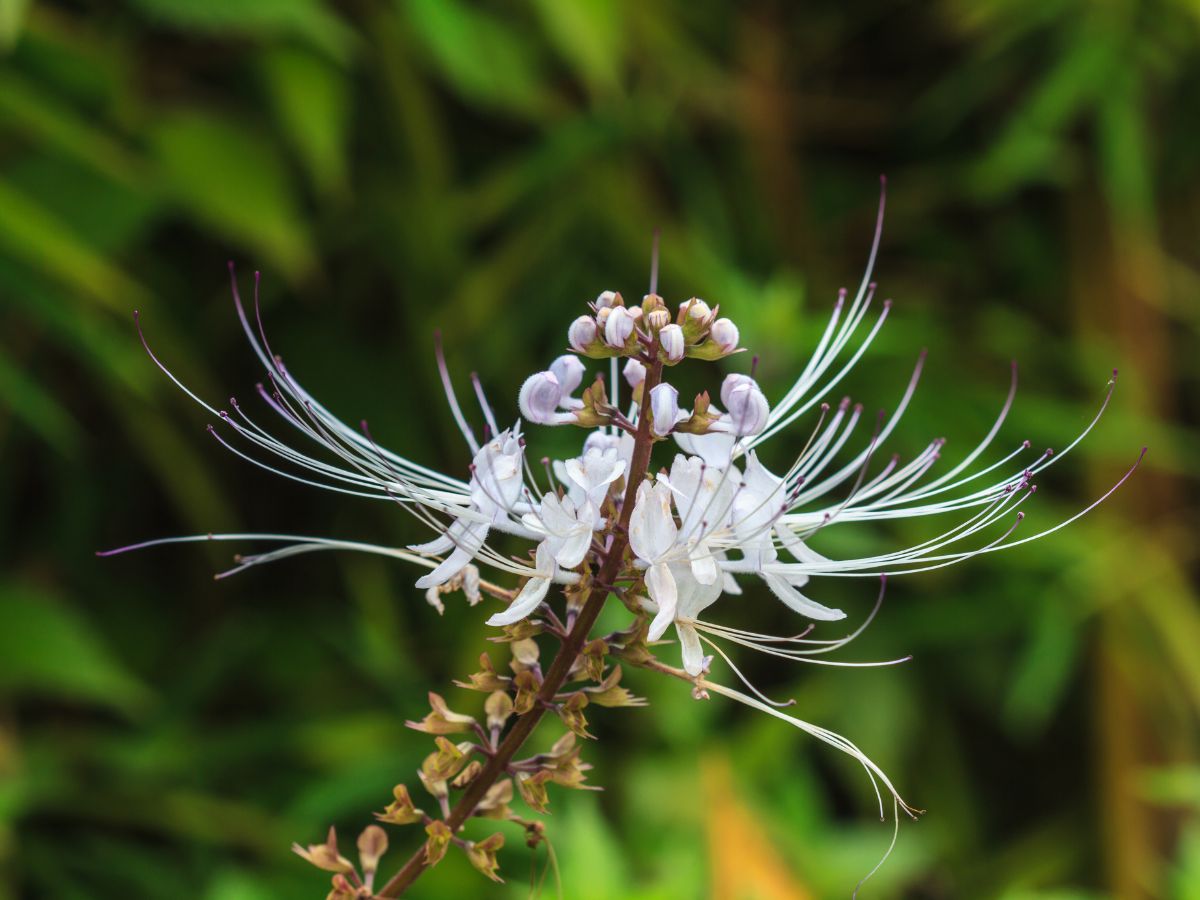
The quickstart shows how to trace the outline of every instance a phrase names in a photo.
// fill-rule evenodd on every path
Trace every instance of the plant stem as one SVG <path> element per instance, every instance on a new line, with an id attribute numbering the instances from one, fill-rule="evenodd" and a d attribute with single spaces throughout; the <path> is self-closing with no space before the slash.
<path id="1" fill-rule="evenodd" d="M 628 528 L 638 488 L 648 470 L 653 442 L 648 415 L 641 415 L 639 421 L 627 479 L 625 495 L 617 526 L 612 531 L 612 542 L 594 579 L 592 589 L 571 629 L 564 639 L 544 677 L 536 702 L 530 711 L 519 717 L 479 774 L 473 779 L 444 822 L 456 834 L 495 782 L 506 773 L 508 765 L 529 737 L 565 682 L 609 594 L 611 585 L 621 569 L 628 542 Z M 383 898 L 399 897 L 429 866 L 422 846 L 375 896 Z M 657 340 L 651 350 L 656 359 L 647 368 L 642 397 L 646 397 L 661 379 L 663 364 L 657 360 Z"/>

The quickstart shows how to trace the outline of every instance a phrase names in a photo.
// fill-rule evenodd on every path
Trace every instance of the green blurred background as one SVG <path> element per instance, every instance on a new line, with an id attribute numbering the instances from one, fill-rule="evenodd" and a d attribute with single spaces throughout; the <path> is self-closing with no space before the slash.
<path id="1" fill-rule="evenodd" d="M 739 656 L 756 682 L 800 702 L 794 712 L 853 737 L 927 816 L 902 828 L 896 852 L 864 897 L 1200 897 L 1200 614 L 1196 602 L 1196 433 L 1200 308 L 1200 7 L 1190 0 L 963 0 L 721 4 L 625 1 L 129 0 L 120 3 L 0 1 L 0 830 L 0 897 L 236 899 L 324 896 L 327 880 L 288 853 L 289 841 L 314 842 L 333 821 L 349 840 L 427 752 L 428 740 L 403 728 L 435 687 L 466 709 L 475 701 L 447 684 L 471 670 L 485 638 L 482 613 L 454 600 L 440 619 L 412 586 L 414 571 L 379 559 L 310 555 L 214 584 L 234 547 L 173 547 L 102 561 L 92 551 L 152 536 L 228 530 L 284 530 L 400 544 L 421 536 L 393 507 L 315 492 L 256 471 L 209 439 L 205 418 L 143 356 L 129 313 L 139 307 L 151 342 L 205 398 L 252 397 L 258 373 L 228 301 L 225 260 L 264 272 L 264 306 L 273 345 L 323 403 L 409 457 L 463 474 L 469 460 L 436 387 L 430 333 L 443 326 L 452 368 L 478 372 L 508 416 L 521 378 L 561 351 L 566 325 L 599 290 L 644 291 L 652 229 L 661 227 L 666 298 L 706 297 L 738 320 L 772 397 L 804 363 L 841 284 L 856 284 L 866 258 L 880 172 L 889 174 L 889 211 L 878 276 L 894 315 L 847 388 L 871 408 L 894 406 L 919 348 L 931 350 L 923 386 L 892 444 L 908 454 L 944 434 L 952 461 L 985 432 L 1005 395 L 1010 357 L 1021 361 L 1021 391 L 1002 443 L 1062 447 L 1093 415 L 1112 366 L 1122 372 L 1112 408 L 1082 449 L 1044 476 L 1025 529 L 1045 526 L 1090 502 L 1150 445 L 1146 465 L 1116 498 L 1073 528 L 1015 552 L 896 582 L 876 624 L 843 659 L 916 656 L 909 666 L 880 670 L 801 669 Z M 553 793 L 549 826 L 568 898 L 843 897 L 888 845 L 861 768 L 782 724 L 633 671 L 625 678 L 652 706 L 592 714 L 596 793 Z M 412 895 L 527 897 L 531 859 L 511 833 L 503 887 L 493 887 L 452 854 Z M 885 551 L 930 534 L 928 522 L 894 529 L 831 531 L 825 552 Z M 863 616 L 876 586 L 833 578 L 813 595 Z M 748 627 L 793 628 L 781 605 L 759 595 L 736 611 Z M 565 454 L 579 434 L 534 433 L 535 453 Z M 391 865 L 405 858 L 417 836 L 395 830 Z"/>

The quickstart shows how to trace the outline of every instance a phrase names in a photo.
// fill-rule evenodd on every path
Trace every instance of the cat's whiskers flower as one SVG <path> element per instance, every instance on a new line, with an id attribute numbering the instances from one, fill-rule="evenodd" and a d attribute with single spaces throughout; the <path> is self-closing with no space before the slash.
<path id="1" fill-rule="evenodd" d="M 280 534 L 221 534 L 159 539 L 106 552 L 110 555 L 157 545 L 206 541 L 259 541 L 281 546 L 241 557 L 217 578 L 311 552 L 341 550 L 385 555 L 427 570 L 415 583 L 440 613 L 442 594 L 461 588 L 473 606 L 482 591 L 508 605 L 486 619 L 490 626 L 508 629 L 529 618 L 545 633 L 564 636 L 577 620 L 576 595 L 618 593 L 639 620 L 631 631 L 646 648 L 635 663 L 687 679 L 699 697 L 716 692 L 785 721 L 858 760 L 871 780 L 883 816 L 883 790 L 893 796 L 893 810 L 916 815 L 877 766 L 846 738 L 779 711 L 792 703 L 772 700 L 751 684 L 729 654 L 733 646 L 800 663 L 841 667 L 896 666 L 910 657 L 861 662 L 827 658 L 860 636 L 880 611 L 888 578 L 939 569 L 1045 537 L 1089 512 L 1129 478 L 1142 457 L 1107 493 L 1078 513 L 1029 535 L 1019 530 L 1039 475 L 1065 456 L 1095 427 L 1113 395 L 1115 371 L 1097 413 L 1063 451 L 1034 453 L 1028 440 L 990 462 L 984 460 L 1013 407 L 1018 380 L 1014 362 L 1004 403 L 981 440 L 943 473 L 948 443 L 942 436 L 927 440 L 909 457 L 886 447 L 912 401 L 925 366 L 922 350 L 892 412 L 879 411 L 865 440 L 864 406 L 845 397 L 833 407 L 826 398 L 855 367 L 890 315 L 890 299 L 876 309 L 873 271 L 879 250 L 885 199 L 882 192 L 866 271 L 853 297 L 843 288 L 812 355 L 798 377 L 772 406 L 756 380 L 756 356 L 748 374 L 730 373 L 721 381 L 718 406 L 703 392 L 690 410 L 681 408 L 679 390 L 663 375 L 685 360 L 712 362 L 742 352 L 738 325 L 699 297 L 685 300 L 674 314 L 652 285 L 639 306 L 627 306 L 618 292 L 602 291 L 567 331 L 570 352 L 524 379 L 515 401 L 521 417 L 504 430 L 477 373 L 469 375 L 483 425 L 480 439 L 455 391 L 439 333 L 434 338 L 435 363 L 448 406 L 472 458 L 464 481 L 408 459 L 378 444 L 363 421 L 356 430 L 332 414 L 301 386 L 266 340 L 255 277 L 253 326 L 231 273 L 236 314 L 267 378 L 255 388 L 268 409 L 301 438 L 296 447 L 230 398 L 231 413 L 203 401 L 162 363 L 137 326 L 148 355 L 167 377 L 218 421 L 207 428 L 231 453 L 272 474 L 336 493 L 394 503 L 432 533 L 432 539 L 403 548 L 327 538 Z M 711 620 L 708 611 L 725 596 L 743 593 L 738 579 L 756 578 L 787 608 L 812 621 L 834 622 L 847 615 L 806 595 L 818 578 L 880 578 L 880 593 L 869 615 L 847 635 L 834 639 L 809 638 L 813 625 L 797 633 L 770 635 Z M 828 531 L 860 523 L 918 519 L 949 515 L 926 538 L 887 552 L 832 558 L 819 551 Z M 552 461 L 542 456 L 546 486 L 539 483 L 522 428 L 528 424 L 589 429 L 577 456 Z M 803 445 L 778 476 L 767 469 L 759 455 L 815 406 L 819 414 Z M 659 663 L 650 650 L 671 628 L 679 643 L 682 670 Z M 750 695 L 708 680 L 716 657 L 748 688 Z M 550 605 L 553 585 L 577 586 L 562 620 Z M 666 471 L 652 461 L 653 444 L 666 440 L 678 447 Z M 586 360 L 609 361 L 607 377 L 587 382 Z M 511 589 L 481 580 L 481 567 L 512 578 Z M 631 392 L 622 411 L 619 391 L 622 374 Z M 614 682 L 600 691 L 620 699 Z M 578 708 L 559 712 L 570 723 Z"/>

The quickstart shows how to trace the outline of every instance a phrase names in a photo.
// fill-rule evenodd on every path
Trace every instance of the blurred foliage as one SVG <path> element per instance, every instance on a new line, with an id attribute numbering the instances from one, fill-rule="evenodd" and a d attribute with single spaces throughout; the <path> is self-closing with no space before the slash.
<path id="1" fill-rule="evenodd" d="M 907 452 L 944 433 L 952 450 L 985 432 L 1006 391 L 1009 357 L 1021 360 L 1022 391 L 1005 436 L 1060 448 L 1092 415 L 1114 364 L 1122 376 L 1111 410 L 1087 442 L 1042 483 L 1029 523 L 1039 528 L 1091 502 L 1150 444 L 1146 466 L 1117 498 L 1068 530 L 1019 550 L 901 581 L 850 659 L 916 654 L 910 666 L 879 671 L 794 670 L 746 658 L 752 678 L 797 701 L 800 715 L 851 735 L 929 815 L 908 828 L 866 896 L 1005 898 L 1200 897 L 1200 610 L 1196 609 L 1197 435 L 1200 209 L 1200 7 L 1187 0 L 960 0 L 738 4 L 427 0 L 127 0 L 123 3 L 0 1 L 0 529 L 0 897 L 255 899 L 322 895 L 321 881 L 286 848 L 318 840 L 329 821 L 353 834 L 425 751 L 401 722 L 420 715 L 426 691 L 470 670 L 485 635 L 481 616 L 455 604 L 439 619 L 411 586 L 413 572 L 374 559 L 306 557 L 214 585 L 226 552 L 202 545 L 97 561 L 92 550 L 162 534 L 272 528 L 402 543 L 416 535 L 394 510 L 263 477 L 209 440 L 197 411 L 144 358 L 129 316 L 138 307 L 153 344 L 205 398 L 251 393 L 257 374 L 228 302 L 224 260 L 264 271 L 264 307 L 274 343 L 324 403 L 412 458 L 464 471 L 468 461 L 437 390 L 428 336 L 443 325 L 454 370 L 478 371 L 496 397 L 513 397 L 522 375 L 552 357 L 580 304 L 608 286 L 636 295 L 645 282 L 650 233 L 660 226 L 667 299 L 701 295 L 735 316 L 776 392 L 812 346 L 839 283 L 856 281 L 865 257 L 879 171 L 890 175 L 889 214 L 878 278 L 897 304 L 883 335 L 848 387 L 871 405 L 895 404 L 917 349 L 931 349 L 924 385 L 895 442 Z M 627 679 L 653 706 L 594 717 L 597 795 L 555 796 L 550 828 L 567 898 L 843 897 L 888 845 L 861 770 L 786 728 L 637 673 Z M 510 886 L 496 889 L 452 855 L 412 896 L 527 896 L 530 862 L 514 838 L 502 859 Z M 922 537 L 918 527 L 830 534 L 829 552 Z M 865 613 L 875 587 L 833 583 L 818 596 Z M 754 596 L 743 607 L 755 626 L 789 628 L 780 604 Z M 577 436 L 553 433 L 544 452 L 562 453 Z"/>

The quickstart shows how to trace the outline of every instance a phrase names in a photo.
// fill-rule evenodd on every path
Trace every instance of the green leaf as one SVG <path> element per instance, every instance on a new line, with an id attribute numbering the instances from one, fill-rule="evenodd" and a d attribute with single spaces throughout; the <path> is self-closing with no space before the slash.
<path id="1" fill-rule="evenodd" d="M 6 248 L 12 255 L 63 284 L 111 309 L 126 311 L 141 304 L 147 297 L 146 291 L 77 235 L 72 227 L 49 210 L 35 197 L 27 195 L 10 184 L 0 181 L 0 247 Z"/>
<path id="2" fill-rule="evenodd" d="M 125 670 L 112 655 L 104 641 L 85 619 L 52 597 L 31 587 L 11 582 L 0 583 L 0 694 L 27 693 L 98 704 L 132 713 L 146 706 L 152 697 L 149 690 Z"/>
<path id="3" fill-rule="evenodd" d="M 339 17 L 330 12 L 319 0 L 227 0 L 134 0 L 134 5 L 138 6 L 149 18 L 185 31 L 220 35 L 239 34 L 265 38 L 290 36 L 301 38 L 341 61 L 349 57 L 356 36 Z"/>
<path id="4" fill-rule="evenodd" d="M 45 441 L 56 449 L 69 455 L 76 450 L 80 432 L 78 425 L 67 410 L 33 378 L 21 367 L 13 362 L 0 347 L 0 405 L 5 405 L 42 436 Z"/>
<path id="5" fill-rule="evenodd" d="M 0 0 L 0 50 L 9 50 L 17 43 L 23 29 L 26 15 L 29 5 L 29 0 Z"/>
<path id="6" fill-rule="evenodd" d="M 619 88 L 621 67 L 623 62 L 622 23 L 624 10 L 622 4 L 611 0 L 573 0 L 567 3 L 556 0 L 536 0 L 534 5 L 550 38 L 567 64 L 598 94 L 611 93 Z"/>
<path id="7" fill-rule="evenodd" d="M 310 270 L 313 254 L 286 168 L 276 148 L 259 133 L 198 111 L 170 114 L 158 122 L 151 136 L 168 190 L 184 211 L 231 240 L 244 243 L 295 280 Z"/>
<path id="8" fill-rule="evenodd" d="M 296 48 L 284 47 L 264 55 L 261 62 L 266 84 L 282 129 L 292 140 L 297 154 L 306 167 L 315 186 L 324 191 L 344 188 L 347 182 L 345 144 L 350 110 L 347 79 L 344 72 L 318 56 Z"/>
<path id="9" fill-rule="evenodd" d="M 409 0 L 402 5 L 408 10 L 408 21 L 444 77 L 468 100 L 506 110 L 535 116 L 548 109 L 550 100 L 534 46 L 504 20 L 454 0 Z"/>

